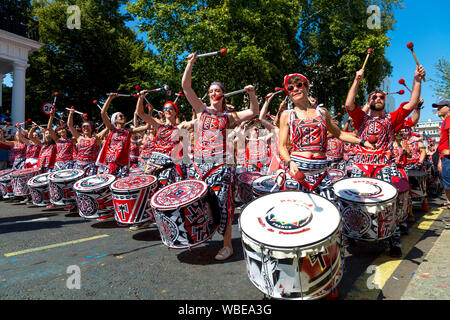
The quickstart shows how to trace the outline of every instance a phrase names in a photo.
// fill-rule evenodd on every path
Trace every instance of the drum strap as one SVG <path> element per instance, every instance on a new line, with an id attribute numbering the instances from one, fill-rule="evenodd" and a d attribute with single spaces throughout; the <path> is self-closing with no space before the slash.
<path id="1" fill-rule="evenodd" d="M 307 182 L 305 180 L 299 181 L 298 182 L 304 187 L 310 191 L 312 191 L 316 189 L 320 184 L 325 177 L 327 176 L 328 172 L 329 171 L 324 171 L 322 174 L 313 185 L 311 185 Z"/>
<path id="2" fill-rule="evenodd" d="M 366 177 L 376 178 L 376 174 L 386 166 L 384 166 L 366 165 L 354 164 L 356 166 L 366 174 Z"/>

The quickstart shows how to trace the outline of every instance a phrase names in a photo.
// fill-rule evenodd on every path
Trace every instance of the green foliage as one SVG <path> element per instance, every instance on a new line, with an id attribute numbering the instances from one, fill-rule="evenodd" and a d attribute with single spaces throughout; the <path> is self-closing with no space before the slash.
<path id="1" fill-rule="evenodd" d="M 104 0 L 48 1 L 33 1 L 33 14 L 39 22 L 40 42 L 45 44 L 41 49 L 31 54 L 29 58 L 30 66 L 27 70 L 27 94 L 26 98 L 28 117 L 44 121 L 48 118 L 43 114 L 41 107 L 44 102 L 53 102 L 53 92 L 59 92 L 56 103 L 57 111 L 65 111 L 66 107 L 74 106 L 78 110 L 88 114 L 90 119 L 100 119 L 99 110 L 91 101 L 105 99 L 108 92 L 133 93 L 135 84 L 148 84 L 152 83 L 150 64 L 152 53 L 145 50 L 144 44 L 136 39 L 136 35 L 124 24 L 131 19 L 129 15 L 119 13 L 119 7 L 123 1 Z M 119 110 L 125 112 L 128 117 L 132 117 L 136 102 L 135 98 L 121 98 L 115 100 L 110 111 Z M 73 4 L 79 6 L 81 15 L 81 21 L 80 29 L 68 29 L 67 22 L 72 13 L 67 13 L 68 6 Z M 65 112 L 64 119 L 69 113 Z"/>
<path id="2" fill-rule="evenodd" d="M 430 79 L 434 84 L 433 89 L 436 93 L 433 95 L 441 99 L 448 99 L 450 96 L 450 62 L 446 61 L 444 57 L 440 57 L 438 62 L 435 66 L 439 77 L 438 79 Z"/>
<path id="3" fill-rule="evenodd" d="M 227 56 L 198 59 L 194 67 L 193 88 L 202 97 L 211 81 L 222 81 L 229 92 L 253 83 L 259 97 L 263 97 L 277 86 L 281 86 L 285 74 L 299 72 L 307 76 L 312 84 L 311 93 L 319 97 L 319 101 L 329 107 L 343 104 L 355 72 L 361 68 L 368 48 L 374 48 L 366 68 L 366 77 L 360 96 L 379 85 L 384 77 L 390 74 L 392 67 L 384 57 L 385 49 L 390 43 L 385 33 L 393 28 L 393 8 L 400 5 L 400 0 L 382 0 L 369 2 L 361 0 L 334 0 L 297 1 L 285 0 L 272 1 L 264 0 L 237 0 L 171 1 L 129 0 L 127 10 L 139 20 L 139 30 L 148 34 L 148 41 L 158 52 L 155 75 L 166 82 L 175 81 L 175 85 L 179 85 L 186 64 L 184 59 L 188 53 L 196 51 L 202 53 L 227 48 Z M 370 29 L 366 25 L 370 15 L 366 11 L 370 4 L 377 4 L 381 10 L 381 29 Z M 230 103 L 242 108 L 242 96 L 234 96 Z M 270 106 L 273 113 L 283 97 L 279 95 Z M 347 81 L 332 81 L 345 76 L 349 77 Z"/>

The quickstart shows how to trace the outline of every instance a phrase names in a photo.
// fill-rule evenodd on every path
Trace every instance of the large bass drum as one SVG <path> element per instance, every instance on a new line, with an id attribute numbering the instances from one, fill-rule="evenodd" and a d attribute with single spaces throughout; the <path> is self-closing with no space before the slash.
<path id="1" fill-rule="evenodd" d="M 338 208 L 331 202 L 320 195 L 298 191 L 284 191 L 263 196 L 251 202 L 243 211 L 240 217 L 239 222 L 248 275 L 250 280 L 261 292 L 273 298 L 307 300 L 318 299 L 330 293 L 332 289 L 336 287 L 342 277 L 343 259 L 341 220 Z"/>

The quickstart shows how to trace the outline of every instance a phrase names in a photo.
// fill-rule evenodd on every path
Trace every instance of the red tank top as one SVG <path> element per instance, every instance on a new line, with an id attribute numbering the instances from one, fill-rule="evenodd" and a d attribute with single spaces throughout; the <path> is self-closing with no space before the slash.
<path id="1" fill-rule="evenodd" d="M 338 159 L 339 158 L 343 158 L 344 154 L 344 142 L 339 139 L 333 136 L 332 137 L 328 137 L 327 142 L 327 147 L 326 156 L 329 158 L 334 158 Z"/>
<path id="2" fill-rule="evenodd" d="M 195 139 L 194 148 L 194 157 L 197 158 L 221 157 L 226 155 L 226 130 L 229 128 L 230 124 L 228 113 L 217 114 L 213 114 L 206 110 L 199 116 Z"/>
<path id="3" fill-rule="evenodd" d="M 313 152 L 326 152 L 327 146 L 327 129 L 325 117 L 321 113 L 317 107 L 316 109 L 317 117 L 311 118 L 299 119 L 294 110 L 290 110 L 289 117 L 290 139 L 292 144 L 292 148 L 291 152 L 302 152 L 306 151 Z"/>
<path id="4" fill-rule="evenodd" d="M 73 160 L 73 149 L 74 145 L 71 139 L 64 140 L 60 139 L 57 140 L 56 147 L 57 152 L 56 157 L 56 161 L 59 162 L 59 161 L 64 162 Z"/>
<path id="5" fill-rule="evenodd" d="M 166 155 L 170 155 L 175 146 L 180 142 L 180 137 L 176 138 L 178 130 L 177 126 L 173 125 L 160 125 L 157 130 L 155 139 L 154 143 L 154 147 L 153 151 L 166 154 Z"/>
<path id="6" fill-rule="evenodd" d="M 53 168 L 56 156 L 56 145 L 54 144 L 43 144 L 40 150 L 40 152 L 38 160 L 38 164 L 37 166 L 42 168 Z"/>
<path id="7" fill-rule="evenodd" d="M 12 151 L 11 154 L 12 154 L 14 158 L 22 158 L 26 157 L 27 145 L 23 143 L 18 143 L 16 142 L 11 150 Z"/>
<path id="8" fill-rule="evenodd" d="M 76 151 L 76 159 L 79 161 L 88 162 L 92 162 L 96 160 L 98 153 L 98 149 L 96 140 L 95 136 L 90 138 L 83 138 L 77 143 L 75 147 Z"/>

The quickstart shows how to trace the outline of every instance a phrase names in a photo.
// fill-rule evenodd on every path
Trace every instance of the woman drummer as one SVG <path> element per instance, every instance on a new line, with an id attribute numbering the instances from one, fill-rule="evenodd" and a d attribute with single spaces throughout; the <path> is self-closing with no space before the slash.
<path id="1" fill-rule="evenodd" d="M 135 128 L 125 129 L 126 119 L 123 113 L 119 112 L 114 113 L 109 120 L 107 113 L 112 100 L 116 98 L 119 94 L 115 93 L 111 93 L 102 108 L 101 115 L 104 125 L 109 131 L 108 136 L 101 150 L 96 164 L 100 166 L 99 171 L 122 177 L 126 176 L 128 173 L 130 161 L 130 155 L 129 155 L 131 139 L 131 134 L 141 132 L 147 130 L 149 126 L 146 125 Z"/>
<path id="2" fill-rule="evenodd" d="M 67 169 L 72 169 L 74 164 L 73 154 L 74 148 L 74 144 L 72 139 L 68 135 L 68 130 L 62 122 L 56 129 L 56 134 L 52 127 L 53 121 L 55 113 L 54 107 L 50 113 L 50 117 L 48 122 L 47 129 L 50 133 L 50 137 L 55 141 L 56 145 L 56 158 L 55 162 L 54 171 L 62 170 Z"/>
<path id="3" fill-rule="evenodd" d="M 10 148 L 10 164 L 13 170 L 23 169 L 25 164 L 26 159 L 26 155 L 27 145 L 20 140 L 19 135 L 19 130 L 14 136 L 14 141 L 5 140 L 4 134 L 1 135 L 0 139 L 1 139 L 0 143 Z"/>
<path id="4" fill-rule="evenodd" d="M 308 98 L 309 84 L 308 79 L 302 74 L 296 73 L 284 76 L 284 90 L 293 104 L 293 109 L 283 113 L 280 120 L 280 143 L 279 148 L 280 156 L 287 164 L 288 172 L 285 185 L 286 189 L 318 193 L 331 201 L 335 200 L 331 179 L 328 174 L 326 153 L 327 141 L 327 131 L 344 142 L 363 145 L 368 148 L 372 148 L 371 144 L 341 130 L 333 121 L 328 111 L 324 108 L 312 106 Z"/>
<path id="5" fill-rule="evenodd" d="M 249 120 L 258 114 L 259 109 L 254 87 L 250 85 L 245 87 L 250 99 L 250 108 L 243 111 L 229 113 L 225 110 L 226 104 L 223 94 L 225 94 L 225 87 L 219 82 L 213 82 L 209 87 L 208 93 L 211 107 L 206 106 L 193 90 L 191 85 L 192 69 L 198 53 L 192 53 L 187 58 L 188 62 L 182 80 L 182 86 L 185 96 L 197 115 L 198 123 L 196 127 L 194 149 L 194 163 L 188 167 L 188 178 L 203 179 L 216 193 L 221 211 L 219 233 L 224 236 L 223 247 L 216 256 L 216 260 L 224 260 L 230 257 L 233 253 L 231 238 L 231 224 L 234 212 L 232 183 L 233 179 L 231 175 L 232 171 L 231 166 L 226 163 L 227 151 L 227 129 L 232 128 L 242 121 Z"/>
<path id="6" fill-rule="evenodd" d="M 81 134 L 73 127 L 73 119 L 74 109 L 70 109 L 67 123 L 70 131 L 76 143 L 74 147 L 75 149 L 75 161 L 74 168 L 84 170 L 87 176 L 95 175 L 97 172 L 97 168 L 95 164 L 102 139 L 108 129 L 104 129 L 97 134 L 93 134 L 93 130 L 91 122 L 84 120 L 81 126 Z"/>
<path id="7" fill-rule="evenodd" d="M 41 143 L 39 135 L 36 131 L 37 125 L 33 124 L 27 136 L 24 136 L 20 127 L 20 125 L 17 125 L 18 130 L 17 133 L 21 142 L 27 144 L 26 153 L 26 158 L 24 168 L 36 168 L 41 147 Z"/>

